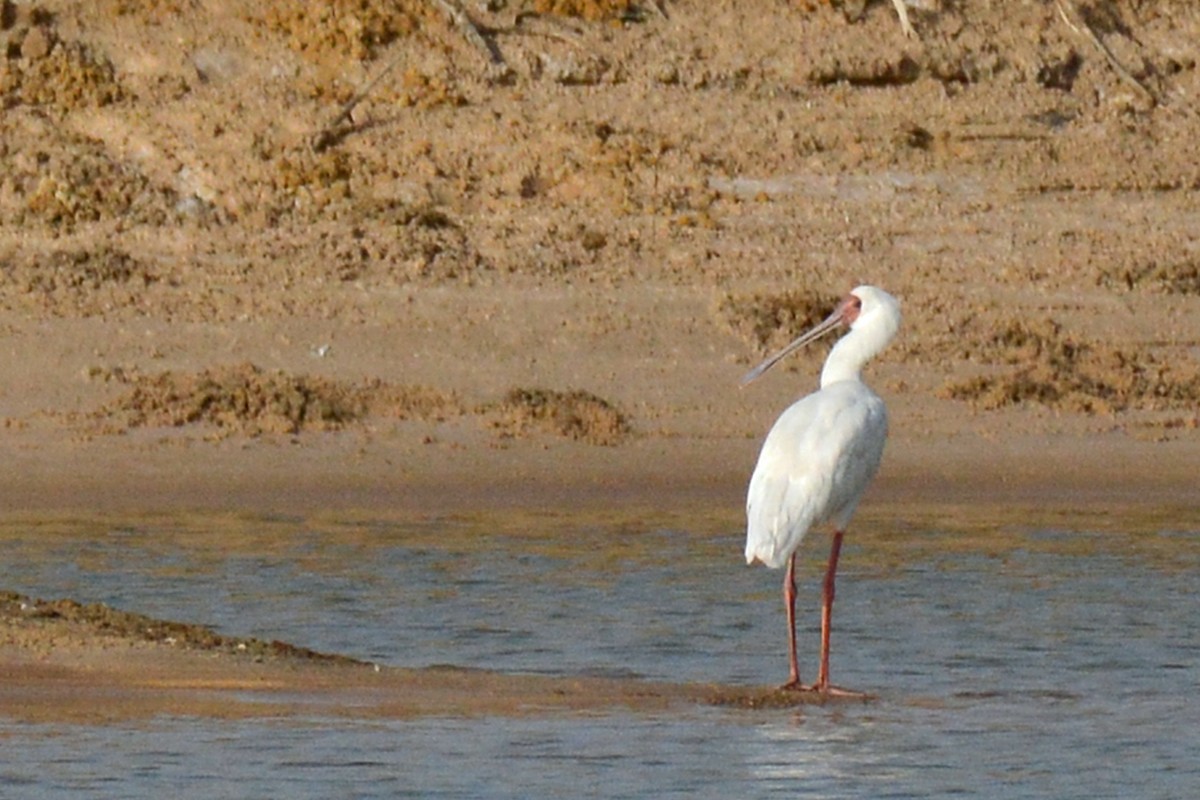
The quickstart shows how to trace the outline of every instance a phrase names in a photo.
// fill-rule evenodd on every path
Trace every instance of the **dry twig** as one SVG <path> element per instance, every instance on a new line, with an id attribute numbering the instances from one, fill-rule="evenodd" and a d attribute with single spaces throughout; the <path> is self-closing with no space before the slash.
<path id="1" fill-rule="evenodd" d="M 348 101 L 330 121 L 312 138 L 311 145 L 314 152 L 321 152 L 336 143 L 355 128 L 346 124 L 354 110 L 403 57 L 403 53 L 394 58 L 369 82 L 365 88 Z M 492 42 L 486 39 L 475 24 L 461 7 L 456 0 L 433 0 L 447 15 L 469 41 L 484 53 L 493 69 L 502 72 L 508 71 L 508 66 L 499 51 Z"/>
<path id="2" fill-rule="evenodd" d="M 906 38 L 915 39 L 919 38 L 910 21 L 904 0 L 893 0 L 893 4 L 897 12 L 903 33 Z"/>
<path id="3" fill-rule="evenodd" d="M 1060 15 L 1066 25 L 1077 34 L 1085 37 L 1102 53 L 1109 65 L 1123 81 L 1133 88 L 1151 103 L 1152 107 L 1160 102 L 1155 94 L 1124 67 L 1112 52 L 1090 27 L 1071 0 L 1056 0 L 1056 5 Z M 1067 12 L 1068 6 L 1079 20 L 1079 26 L 1073 22 Z"/>
<path id="4" fill-rule="evenodd" d="M 334 118 L 324 126 L 311 140 L 311 146 L 314 152 L 321 152 L 336 143 L 354 128 L 343 124 L 349 121 L 354 109 L 402 59 L 403 54 L 399 54 L 386 64 L 379 74 L 368 83 L 366 87 L 345 103 Z"/>
<path id="5" fill-rule="evenodd" d="M 445 12 L 460 30 L 466 39 L 470 42 L 486 56 L 492 69 L 503 72 L 508 70 L 508 66 L 495 44 L 487 39 L 456 0 L 433 0 L 437 5 Z"/>

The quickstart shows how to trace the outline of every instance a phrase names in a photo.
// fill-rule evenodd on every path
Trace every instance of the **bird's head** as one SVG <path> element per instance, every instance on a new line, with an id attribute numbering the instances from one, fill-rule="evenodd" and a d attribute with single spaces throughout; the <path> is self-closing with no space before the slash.
<path id="1" fill-rule="evenodd" d="M 899 303 L 896 298 L 884 290 L 868 285 L 862 285 L 852 290 L 844 300 L 836 313 L 840 313 L 842 321 L 853 329 L 870 327 L 878 330 L 878 336 L 888 342 L 898 332 L 901 321 L 901 313 Z"/>
<path id="2" fill-rule="evenodd" d="M 890 294 L 876 287 L 863 285 L 851 291 L 827 318 L 745 375 L 740 382 L 743 386 L 755 380 L 786 356 L 808 343 L 844 325 L 867 336 L 871 341 L 870 349 L 873 353 L 883 348 L 898 331 L 901 318 L 898 301 Z"/>

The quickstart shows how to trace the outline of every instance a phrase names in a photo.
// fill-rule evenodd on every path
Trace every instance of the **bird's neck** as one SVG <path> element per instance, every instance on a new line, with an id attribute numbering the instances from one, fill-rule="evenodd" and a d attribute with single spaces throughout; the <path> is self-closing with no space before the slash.
<path id="1" fill-rule="evenodd" d="M 820 382 L 822 388 L 834 383 L 847 380 L 861 381 L 861 373 L 866 363 L 886 345 L 886 340 L 881 344 L 870 340 L 860 335 L 861 331 L 852 330 L 834 344 L 822 370 Z"/>

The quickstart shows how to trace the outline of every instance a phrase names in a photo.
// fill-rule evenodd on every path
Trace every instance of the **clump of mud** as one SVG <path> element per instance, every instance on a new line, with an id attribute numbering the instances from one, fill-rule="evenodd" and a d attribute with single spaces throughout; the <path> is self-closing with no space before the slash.
<path id="1" fill-rule="evenodd" d="M 437 4 L 422 0 L 331 0 L 321 3 L 306 3 L 293 0 L 268 0 L 248 15 L 248 20 L 269 35 L 281 35 L 290 48 L 308 60 L 319 63 L 332 59 L 368 60 L 377 57 L 393 42 L 408 36 L 430 24 L 447 25 L 447 15 Z M 537 14 L 579 18 L 593 22 L 626 19 L 637 16 L 637 4 L 630 0 L 534 0 L 513 5 L 517 14 L 531 10 Z"/>
<path id="2" fill-rule="evenodd" d="M 0 0 L 0 109 L 19 109 L 23 112 L 0 115 L 0 150 L 4 165 L 0 188 L 0 215 L 17 224 L 40 223 L 68 229 L 83 223 L 119 219 L 126 223 L 161 224 L 169 219 L 175 200 L 172 192 L 152 185 L 135 167 L 115 161 L 102 142 L 80 135 L 76 126 L 63 126 L 59 120 L 78 110 L 105 106 L 127 99 L 111 62 L 95 52 L 85 41 L 73 41 L 60 35 L 55 15 L 36 4 L 15 4 L 7 0 Z"/>
<path id="3" fill-rule="evenodd" d="M 56 250 L 44 256 L 36 257 L 25 255 L 4 259 L 0 275 L 0 302 L 48 312 L 56 316 L 96 316 L 118 308 L 139 306 L 145 289 L 159 280 L 158 275 L 146 264 L 121 249 L 107 244 L 93 249 Z"/>
<path id="4" fill-rule="evenodd" d="M 717 314 L 733 332 L 744 337 L 761 350 L 772 349 L 784 345 L 827 316 L 833 305 L 829 297 L 814 291 L 803 289 L 774 294 L 757 293 L 745 295 L 726 294 L 718 303 Z"/>
<path id="5" fill-rule="evenodd" d="M 100 141 L 83 137 L 39 117 L 22 115 L 18 120 L 0 116 L 0 139 L 4 139 L 4 172 L 0 187 L 0 212 L 17 225 L 39 224 L 66 230 L 91 222 L 119 220 L 126 224 L 161 225 L 176 218 L 177 195 L 171 190 L 155 185 L 134 166 L 115 160 Z"/>
<path id="6" fill-rule="evenodd" d="M 491 425 L 505 436 L 513 437 L 526 434 L 531 430 L 540 430 L 591 444 L 614 445 L 625 439 L 631 431 L 630 423 L 624 414 L 605 400 L 585 391 L 576 390 L 564 392 L 544 389 L 526 389 L 518 388 L 510 391 L 501 402 L 487 409 L 493 418 Z"/>
<path id="7" fill-rule="evenodd" d="M 36 5 L 19 5 L 3 0 L 0 4 L 0 107 L 9 108 L 24 105 L 68 111 L 79 107 L 104 106 L 121 98 L 123 94 L 110 62 L 94 54 L 85 44 L 61 39 L 49 12 Z"/>
<path id="8" fill-rule="evenodd" d="M 1104 344 L 1080 340 L 1052 321 L 1033 323 L 1014 320 L 988 337 L 976 353 L 986 362 L 1016 367 L 1010 371 L 974 377 L 964 381 L 947 383 L 938 393 L 943 397 L 968 401 L 990 410 L 1032 401 L 1056 409 L 1088 413 L 1112 413 L 1129 409 L 1154 410 L 1193 408 L 1200 402 L 1200 371 L 1163 363 L 1147 352 L 1132 352 Z"/>
<path id="9" fill-rule="evenodd" d="M 169 15 L 180 16 L 190 10 L 194 10 L 192 0 L 93 0 L 95 6 L 100 12 L 109 17 L 123 16 L 161 18 Z"/>
<path id="10" fill-rule="evenodd" d="M 446 74 L 430 74 L 410 67 L 402 76 L 400 82 L 401 91 L 397 97 L 397 104 L 401 106 L 426 110 L 444 106 L 453 107 L 460 107 L 467 104 L 467 99 L 452 77 Z"/>
<path id="11" fill-rule="evenodd" d="M 423 419 L 439 421 L 466 413 L 455 395 L 425 387 L 392 385 L 375 379 L 362 384 L 261 369 L 250 362 L 187 373 L 164 372 L 149 376 L 119 371 L 111 377 L 132 387 L 111 406 L 102 410 L 100 415 L 113 414 L 129 427 L 175 427 L 205 423 L 231 433 L 258 435 L 266 433 L 295 434 L 304 431 L 336 431 L 372 415 L 401 419 Z M 110 377 L 99 372 L 94 377 Z"/>
<path id="12" fill-rule="evenodd" d="M 82 604 L 70 599 L 47 601 L 34 599 L 12 592 L 0 592 L 0 621 L 20 625 L 68 625 L 85 630 L 95 635 L 125 640 L 152 642 L 176 647 L 250 657 L 258 661 L 288 659 L 335 664 L 367 665 L 366 663 L 344 656 L 326 654 L 283 642 L 224 636 L 206 626 L 161 620 L 139 614 L 118 610 L 101 603 Z"/>
<path id="13" fill-rule="evenodd" d="M 363 60 L 377 56 L 386 46 L 416 30 L 427 16 L 435 12 L 434 4 L 418 0 L 328 0 L 320 3 L 296 2 L 292 0 L 269 0 L 256 9 L 256 15 L 249 20 L 272 34 L 282 34 L 290 48 L 310 60 L 319 62 L 329 58 Z"/>
<path id="14" fill-rule="evenodd" d="M 1171 295 L 1194 296 L 1200 295 L 1200 262 L 1186 260 L 1163 263 L 1154 262 L 1132 269 L 1105 272 L 1099 279 L 1099 283 L 1110 288 L 1118 288 L 1130 291 L 1146 289 Z"/>
<path id="15" fill-rule="evenodd" d="M 274 154 L 269 149 L 260 148 L 264 160 L 271 160 L 274 168 L 269 178 L 273 203 L 268 206 L 269 222 L 276 223 L 285 215 L 302 219 L 313 218 L 332 212 L 334 204 L 349 201 L 353 194 L 353 182 L 357 175 L 359 182 L 372 166 L 344 151 L 330 149 L 317 154 L 306 148 Z"/>
<path id="16" fill-rule="evenodd" d="M 572 17 L 577 17 L 592 21 L 626 18 L 633 13 L 635 4 L 630 0 L 535 0 L 533 5 L 536 13 Z"/>
<path id="17" fill-rule="evenodd" d="M 251 152 L 265 167 L 263 193 L 258 205 L 247 213 L 269 230 L 291 222 L 306 222 L 304 231 L 290 230 L 278 239 L 279 249 L 296 249 L 320 264 L 333 265 L 337 280 L 355 280 L 370 272 L 396 281 L 456 279 L 491 270 L 491 265 L 481 256 L 466 228 L 446 206 L 427 198 L 402 199 L 378 194 L 375 188 L 379 175 L 401 169 L 390 154 L 375 153 L 369 155 L 342 149 L 283 146 L 265 135 L 256 137 Z M 426 142 L 415 149 L 413 157 L 422 162 L 433 149 Z"/>
<path id="18" fill-rule="evenodd" d="M 307 231 L 281 237 L 280 247 L 301 249 L 320 263 L 333 266 L 337 280 L 356 280 L 370 273 L 397 282 L 454 280 L 492 271 L 493 266 L 482 256 L 463 224 L 441 205 L 427 201 L 410 202 L 374 196 L 370 187 L 375 175 L 390 168 L 383 161 L 362 159 L 334 149 L 317 154 L 307 149 L 263 155 L 274 167 L 263 206 L 255 212 L 269 228 L 288 222 L 304 221 L 311 224 Z M 349 235 L 335 235 L 329 228 L 352 220 L 354 225 Z M 373 219 L 372 225 L 358 225 L 362 219 Z"/>

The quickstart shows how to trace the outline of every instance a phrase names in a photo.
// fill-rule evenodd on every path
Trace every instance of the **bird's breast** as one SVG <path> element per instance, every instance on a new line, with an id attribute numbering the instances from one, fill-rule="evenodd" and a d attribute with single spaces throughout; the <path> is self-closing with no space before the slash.
<path id="1" fill-rule="evenodd" d="M 810 527 L 831 520 L 843 528 L 878 468 L 887 436 L 887 413 L 882 400 L 859 381 L 836 382 L 796 402 L 780 416 L 766 438 L 751 480 L 747 501 L 748 523 L 747 555 L 775 565 L 796 549 Z"/>

